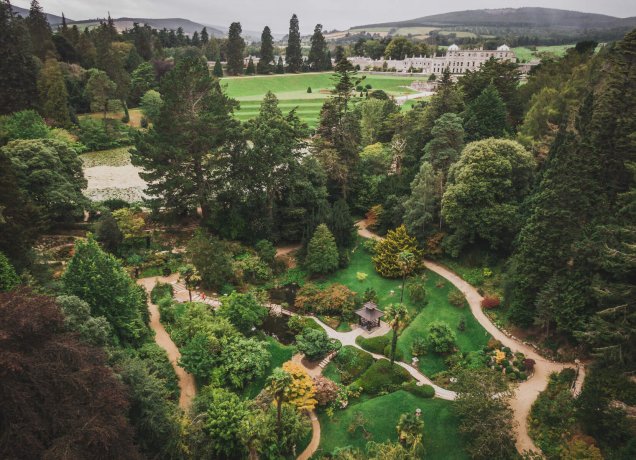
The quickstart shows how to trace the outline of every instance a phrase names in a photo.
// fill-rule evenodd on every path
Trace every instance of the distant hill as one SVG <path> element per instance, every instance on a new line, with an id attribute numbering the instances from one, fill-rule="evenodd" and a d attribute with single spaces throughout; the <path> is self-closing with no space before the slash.
<path id="1" fill-rule="evenodd" d="M 226 36 L 225 32 L 217 26 L 204 25 L 187 19 L 177 18 L 154 19 L 152 18 L 132 18 L 125 17 L 121 18 L 114 18 L 113 21 L 118 30 L 131 29 L 134 23 L 147 24 L 153 28 L 160 30 L 164 28 L 175 30 L 181 26 L 186 34 L 191 35 L 196 31 L 200 32 L 206 26 L 209 34 L 217 37 Z M 104 18 L 91 19 L 76 21 L 70 21 L 68 22 L 79 26 L 90 27 L 96 25 L 105 20 Z"/>
<path id="2" fill-rule="evenodd" d="M 441 27 L 456 26 L 485 27 L 505 27 L 560 30 L 565 29 L 608 29 L 636 27 L 636 17 L 620 18 L 605 15 L 547 8 L 525 7 L 523 8 L 514 8 L 467 10 L 427 16 L 409 20 L 365 25 L 353 27 L 350 29 L 374 29 L 386 27 L 395 28 L 425 26 L 437 26 Z"/>
<path id="3" fill-rule="evenodd" d="M 62 17 L 53 14 L 45 13 L 48 21 L 51 26 L 55 26 L 62 23 Z M 29 10 L 24 8 L 19 7 L 12 5 L 12 10 L 16 13 L 25 18 L 29 15 Z M 68 22 L 72 22 L 68 18 L 67 19 Z"/>

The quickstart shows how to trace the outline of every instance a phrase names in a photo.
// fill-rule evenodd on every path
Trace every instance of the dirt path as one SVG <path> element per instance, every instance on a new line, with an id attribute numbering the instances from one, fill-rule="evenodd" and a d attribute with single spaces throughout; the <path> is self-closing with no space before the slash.
<path id="1" fill-rule="evenodd" d="M 573 363 L 557 363 L 549 360 L 538 354 L 534 348 L 505 334 L 493 324 L 483 311 L 481 307 L 482 297 L 475 288 L 449 269 L 432 261 L 425 261 L 426 268 L 445 278 L 464 294 L 477 321 L 495 338 L 514 352 L 523 352 L 527 358 L 534 359 L 536 363 L 533 376 L 524 382 L 520 383 L 515 391 L 511 404 L 516 422 L 516 446 L 519 452 L 528 451 L 541 452 L 528 435 L 528 417 L 532 405 L 538 396 L 547 386 L 549 375 L 554 372 L 558 372 L 567 367 L 574 368 L 578 367 Z M 379 240 L 383 238 L 367 230 L 365 221 L 356 222 L 361 237 Z M 574 395 L 582 387 L 585 376 L 585 369 L 582 365 L 579 369 L 579 376 L 575 384 Z"/>
<path id="2" fill-rule="evenodd" d="M 318 448 L 320 443 L 321 433 L 321 428 L 315 411 L 310 411 L 310 417 L 312 429 L 312 437 L 310 442 L 306 448 L 297 458 L 297 460 L 306 460 L 310 459 L 312 455 L 316 452 Z"/>
<path id="3" fill-rule="evenodd" d="M 148 297 L 148 307 L 150 315 L 150 326 L 155 332 L 155 341 L 159 346 L 165 350 L 172 365 L 177 375 L 179 382 L 180 393 L 179 406 L 184 410 L 188 410 L 196 393 L 196 387 L 194 377 L 178 365 L 178 361 L 181 355 L 178 349 L 163 326 L 160 321 L 160 314 L 157 306 Z M 173 283 L 177 281 L 178 275 L 174 274 L 168 277 L 155 277 L 145 278 L 137 280 L 137 284 L 141 285 L 150 294 L 153 288 L 158 282 L 167 283 Z"/>

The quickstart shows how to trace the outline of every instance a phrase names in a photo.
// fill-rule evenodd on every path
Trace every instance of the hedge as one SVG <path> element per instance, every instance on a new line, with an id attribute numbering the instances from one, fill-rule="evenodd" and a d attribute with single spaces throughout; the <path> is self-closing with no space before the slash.
<path id="1" fill-rule="evenodd" d="M 359 379 L 355 381 L 353 385 L 361 387 L 364 393 L 371 395 L 375 395 L 381 392 L 391 392 L 400 389 L 402 384 L 412 379 L 411 375 L 403 368 L 397 364 L 391 365 L 389 361 L 385 359 L 380 359 L 373 364 L 370 368 L 365 371 Z"/>
<path id="2" fill-rule="evenodd" d="M 390 340 L 387 334 L 384 336 L 374 337 L 369 339 L 359 336 L 356 338 L 356 342 L 359 346 L 368 351 L 373 353 L 380 354 L 384 354 L 385 349 L 387 345 L 390 345 Z"/>
<path id="3" fill-rule="evenodd" d="M 406 383 L 402 385 L 402 389 L 416 396 L 423 398 L 433 398 L 435 395 L 435 389 L 430 385 L 425 384 L 423 385 L 417 385 L 417 382 L 412 381 Z"/>

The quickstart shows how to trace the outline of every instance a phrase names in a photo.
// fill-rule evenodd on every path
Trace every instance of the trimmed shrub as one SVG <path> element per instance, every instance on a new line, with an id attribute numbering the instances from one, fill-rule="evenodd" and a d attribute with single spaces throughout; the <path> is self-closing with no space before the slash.
<path id="1" fill-rule="evenodd" d="M 403 383 L 412 379 L 409 373 L 403 368 L 396 364 L 392 366 L 388 360 L 381 359 L 377 361 L 368 369 L 362 375 L 354 384 L 362 388 L 363 392 L 371 395 L 375 395 L 381 392 L 389 392 L 398 390 Z"/>
<path id="2" fill-rule="evenodd" d="M 369 368 L 375 361 L 371 355 L 357 348 L 350 346 L 344 346 L 333 359 L 332 361 L 340 374 L 341 379 L 344 384 L 347 384 L 357 378 Z"/>
<path id="3" fill-rule="evenodd" d="M 172 299 L 174 293 L 173 291 L 173 287 L 171 284 L 163 283 L 158 282 L 153 288 L 150 296 L 153 303 L 157 304 L 161 300 L 165 298 Z"/>
<path id="4" fill-rule="evenodd" d="M 481 307 L 484 309 L 493 309 L 499 307 L 501 302 L 499 297 L 497 296 L 487 296 L 482 299 L 481 303 Z"/>
<path id="5" fill-rule="evenodd" d="M 360 336 L 356 338 L 356 343 L 365 350 L 373 353 L 380 354 L 384 354 L 384 351 L 387 345 L 390 345 L 390 338 L 386 335 L 384 336 L 374 337 L 368 339 Z"/>
<path id="6" fill-rule="evenodd" d="M 411 381 L 412 382 L 407 382 L 402 385 L 402 389 L 418 397 L 425 398 L 433 398 L 435 395 L 435 389 L 430 385 L 425 384 L 423 385 L 417 385 L 417 382 Z"/>

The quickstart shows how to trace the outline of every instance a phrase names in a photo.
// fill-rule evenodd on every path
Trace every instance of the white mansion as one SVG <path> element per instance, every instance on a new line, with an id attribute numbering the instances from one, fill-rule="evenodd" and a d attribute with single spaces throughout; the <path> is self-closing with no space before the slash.
<path id="1" fill-rule="evenodd" d="M 491 58 L 507 61 L 516 61 L 514 52 L 505 44 L 500 46 L 495 50 L 474 49 L 470 50 L 462 50 L 454 44 L 448 47 L 446 55 L 439 57 L 414 57 L 408 57 L 403 60 L 375 60 L 364 57 L 349 57 L 349 61 L 355 66 L 359 65 L 361 70 L 367 70 L 382 69 L 400 73 L 416 72 L 426 74 L 440 74 L 448 67 L 453 74 L 462 74 L 468 70 L 474 70 L 478 68 L 485 62 Z"/>

